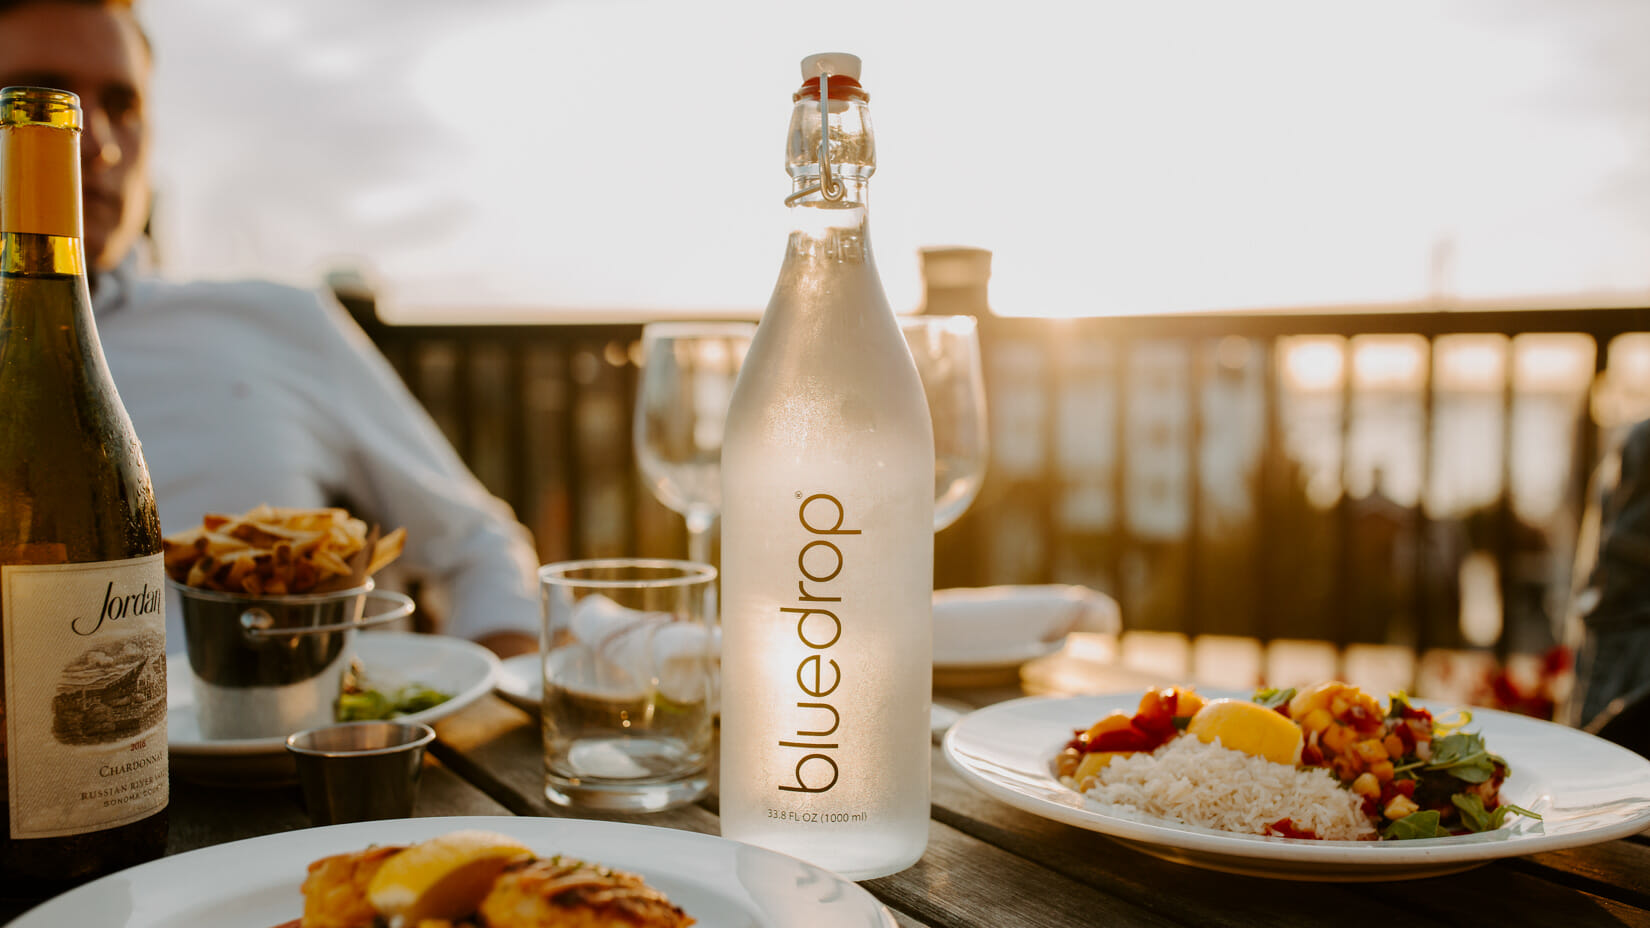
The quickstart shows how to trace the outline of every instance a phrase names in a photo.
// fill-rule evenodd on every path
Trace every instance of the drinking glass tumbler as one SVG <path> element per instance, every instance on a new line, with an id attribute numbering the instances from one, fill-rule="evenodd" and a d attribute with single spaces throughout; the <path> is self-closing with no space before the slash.
<path id="1" fill-rule="evenodd" d="M 712 724 L 713 662 L 717 645 L 710 616 L 716 569 L 690 560 L 607 559 L 551 563 L 539 571 L 544 623 L 540 650 L 543 666 L 542 728 L 547 799 L 562 805 L 631 812 L 662 810 L 692 801 L 708 790 Z"/>

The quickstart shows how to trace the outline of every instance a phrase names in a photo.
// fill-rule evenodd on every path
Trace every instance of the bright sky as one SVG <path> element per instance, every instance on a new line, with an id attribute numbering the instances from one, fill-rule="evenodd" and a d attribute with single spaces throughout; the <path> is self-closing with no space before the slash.
<path id="1" fill-rule="evenodd" d="M 285 0 L 280 4 L 203 0 L 143 0 L 158 52 L 156 97 L 159 233 L 168 272 L 189 276 L 261 275 L 308 283 L 335 266 L 362 267 L 381 287 L 390 317 L 480 319 L 601 310 L 640 314 L 760 311 L 770 292 L 786 235 L 784 136 L 801 56 L 819 50 L 849 50 L 862 56 L 880 144 L 871 219 L 881 272 L 896 311 L 921 304 L 918 248 L 968 244 L 994 250 L 993 308 L 1007 315 L 1107 314 L 1414 301 L 1439 293 L 1459 300 L 1516 299 L 1551 305 L 1650 300 L 1650 5 L 1639 0 L 1407 0 L 1354 4 L 1301 0 L 1189 0 L 1175 4 L 1092 0 L 836 0 L 832 3 L 644 0 Z"/>

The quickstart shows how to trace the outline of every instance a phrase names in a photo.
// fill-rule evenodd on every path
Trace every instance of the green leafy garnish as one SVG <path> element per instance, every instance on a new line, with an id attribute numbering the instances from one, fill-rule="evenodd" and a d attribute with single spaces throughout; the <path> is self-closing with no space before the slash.
<path id="1" fill-rule="evenodd" d="M 376 689 L 360 688 L 352 692 L 345 691 L 339 695 L 335 709 L 337 721 L 385 720 L 429 709 L 450 699 L 452 695 L 418 684 L 412 684 L 387 693 Z"/>
<path id="2" fill-rule="evenodd" d="M 1257 690 L 1252 697 L 1252 701 L 1268 709 L 1275 709 L 1288 703 L 1297 693 L 1296 688 L 1281 689 L 1268 687 Z"/>
<path id="3" fill-rule="evenodd" d="M 1442 837 L 1448 835 L 1439 828 L 1441 816 L 1437 810 L 1424 810 L 1416 812 L 1390 823 L 1382 832 L 1383 837 L 1389 839 L 1416 839 Z"/>
<path id="4" fill-rule="evenodd" d="M 1458 793 L 1451 796 L 1451 801 L 1460 811 L 1463 823 L 1473 832 L 1493 831 L 1502 827 L 1508 817 L 1515 814 L 1541 820 L 1541 815 L 1509 803 L 1503 803 L 1493 810 L 1486 810 L 1480 797 L 1471 793 Z"/>
<path id="5" fill-rule="evenodd" d="M 1192 716 L 1172 716 L 1171 721 L 1176 730 L 1183 731 L 1187 729 L 1191 720 Z"/>
<path id="6" fill-rule="evenodd" d="M 394 713 L 394 707 L 385 695 L 375 690 L 365 690 L 353 693 L 342 693 L 338 698 L 335 715 L 338 721 L 361 721 L 387 719 Z"/>
<path id="7" fill-rule="evenodd" d="M 426 710 L 447 701 L 451 695 L 425 686 L 414 685 L 402 688 L 394 700 L 396 710 L 402 714 L 410 714 Z"/>
<path id="8" fill-rule="evenodd" d="M 1496 765 L 1506 766 L 1502 759 L 1488 751 L 1481 735 L 1474 733 L 1456 732 L 1432 740 L 1432 757 L 1425 765 L 1426 770 L 1445 772 L 1465 782 L 1476 784 L 1486 782 L 1494 776 Z"/>

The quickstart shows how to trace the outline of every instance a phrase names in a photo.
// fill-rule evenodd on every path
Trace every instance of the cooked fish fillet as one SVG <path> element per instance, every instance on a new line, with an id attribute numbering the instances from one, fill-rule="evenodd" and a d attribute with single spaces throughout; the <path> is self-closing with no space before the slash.
<path id="1" fill-rule="evenodd" d="M 536 860 L 503 873 L 483 901 L 479 911 L 487 928 L 686 928 L 695 922 L 639 876 L 558 855 L 550 858 Z"/>
<path id="2" fill-rule="evenodd" d="M 310 864 L 302 889 L 304 896 L 304 912 L 299 924 L 300 928 L 372 928 L 377 917 L 376 911 L 367 901 L 367 887 L 373 876 L 388 858 L 403 850 L 404 846 L 375 846 L 365 850 L 335 855 L 319 859 Z"/>

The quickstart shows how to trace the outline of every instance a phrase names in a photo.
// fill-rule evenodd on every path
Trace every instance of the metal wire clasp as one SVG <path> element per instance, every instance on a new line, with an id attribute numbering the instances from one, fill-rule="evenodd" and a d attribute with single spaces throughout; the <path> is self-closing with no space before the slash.
<path id="1" fill-rule="evenodd" d="M 799 190 L 786 197 L 784 202 L 787 207 L 814 193 L 820 193 L 826 200 L 834 202 L 842 200 L 846 192 L 844 185 L 834 177 L 829 158 L 829 74 L 822 72 L 820 76 L 820 90 L 819 97 L 821 138 L 820 147 L 821 182 Z"/>

